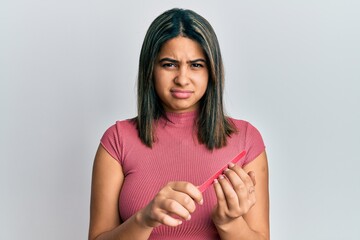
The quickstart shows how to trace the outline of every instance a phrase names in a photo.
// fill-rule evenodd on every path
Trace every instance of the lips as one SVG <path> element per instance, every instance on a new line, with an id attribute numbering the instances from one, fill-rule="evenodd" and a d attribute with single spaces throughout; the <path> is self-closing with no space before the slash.
<path id="1" fill-rule="evenodd" d="M 186 99 L 190 97 L 193 93 L 193 91 L 189 90 L 173 89 L 170 90 L 170 91 L 173 97 L 179 99 Z"/>

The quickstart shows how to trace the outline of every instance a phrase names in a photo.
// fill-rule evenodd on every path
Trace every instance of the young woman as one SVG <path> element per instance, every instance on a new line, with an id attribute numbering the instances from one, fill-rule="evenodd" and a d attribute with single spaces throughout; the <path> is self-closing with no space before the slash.
<path id="1" fill-rule="evenodd" d="M 264 144 L 260 134 L 250 123 L 225 116 L 223 108 L 223 85 L 224 81 L 222 60 L 217 38 L 210 24 L 202 17 L 190 10 L 171 9 L 157 17 L 150 26 L 145 37 L 140 56 L 138 80 L 138 116 L 134 119 L 118 121 L 104 133 L 94 161 L 92 187 L 89 239 L 137 239 L 241 239 L 252 240 L 269 239 L 269 217 L 268 170 Z M 239 164 L 229 164 L 227 169 L 213 182 L 213 187 L 202 193 L 198 187 L 214 173 L 220 169 L 242 150 L 246 150 L 246 155 Z"/>

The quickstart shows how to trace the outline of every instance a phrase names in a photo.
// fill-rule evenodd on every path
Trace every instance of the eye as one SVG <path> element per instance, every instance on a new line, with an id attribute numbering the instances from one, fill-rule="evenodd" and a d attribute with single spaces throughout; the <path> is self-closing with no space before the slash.
<path id="1" fill-rule="evenodd" d="M 173 68 L 177 66 L 173 63 L 164 63 L 163 62 L 162 67 L 167 68 Z"/>
<path id="2" fill-rule="evenodd" d="M 192 63 L 191 66 L 193 68 L 201 68 L 204 66 L 202 64 L 198 63 Z"/>

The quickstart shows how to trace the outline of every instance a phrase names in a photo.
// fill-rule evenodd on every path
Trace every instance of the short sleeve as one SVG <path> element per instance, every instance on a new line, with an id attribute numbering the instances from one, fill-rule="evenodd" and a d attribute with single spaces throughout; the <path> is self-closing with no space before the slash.
<path id="1" fill-rule="evenodd" d="M 110 155 L 116 160 L 120 163 L 121 155 L 121 143 L 119 138 L 118 129 L 116 124 L 114 124 L 106 130 L 102 137 L 100 141 L 101 144 Z"/>
<path id="2" fill-rule="evenodd" d="M 262 137 L 258 129 L 249 123 L 246 130 L 245 141 L 245 148 L 247 152 L 246 157 L 244 161 L 244 165 L 252 161 L 262 153 L 265 149 L 265 145 Z"/>

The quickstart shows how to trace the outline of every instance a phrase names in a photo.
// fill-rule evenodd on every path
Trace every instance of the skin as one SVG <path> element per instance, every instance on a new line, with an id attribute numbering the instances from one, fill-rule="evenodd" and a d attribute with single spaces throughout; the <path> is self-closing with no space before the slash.
<path id="1" fill-rule="evenodd" d="M 201 98 L 205 93 L 208 81 L 208 72 L 205 55 L 201 47 L 197 42 L 185 37 L 176 37 L 166 42 L 161 49 L 158 55 L 154 68 L 154 79 L 155 89 L 164 107 L 167 112 L 184 112 L 193 111 L 197 109 Z"/>
<path id="2" fill-rule="evenodd" d="M 268 182 L 268 167 L 266 154 L 264 150 L 258 157 L 242 168 L 237 165 L 231 164 L 228 169 L 224 173 L 227 179 L 221 177 L 214 181 L 214 187 L 218 202 L 213 211 L 212 219 L 217 229 L 221 239 L 240 239 L 253 240 L 263 239 L 267 240 L 270 239 L 269 226 L 269 205 Z"/>
<path id="3" fill-rule="evenodd" d="M 91 197 L 90 218 L 89 239 L 105 240 L 116 239 L 148 239 L 154 227 L 162 224 L 175 227 L 191 219 L 191 215 L 199 204 L 203 204 L 202 194 L 197 187 L 188 182 L 170 182 L 163 187 L 149 204 L 123 223 L 119 220 L 118 197 L 124 181 L 124 176 L 122 168 L 107 152 L 100 144 L 94 160 Z M 214 181 L 214 189 L 218 202 L 213 210 L 212 219 L 222 239 L 269 240 L 269 222 L 268 171 L 266 155 L 264 151 L 254 160 L 242 168 L 237 165 L 230 165 L 219 178 Z M 206 91 L 208 79 L 208 72 L 203 51 L 197 42 L 183 37 L 177 37 L 164 44 L 157 58 L 154 70 L 155 88 L 166 111 L 182 113 L 196 110 L 199 106 L 199 101 Z M 179 218 L 171 217 L 175 215 Z"/>

